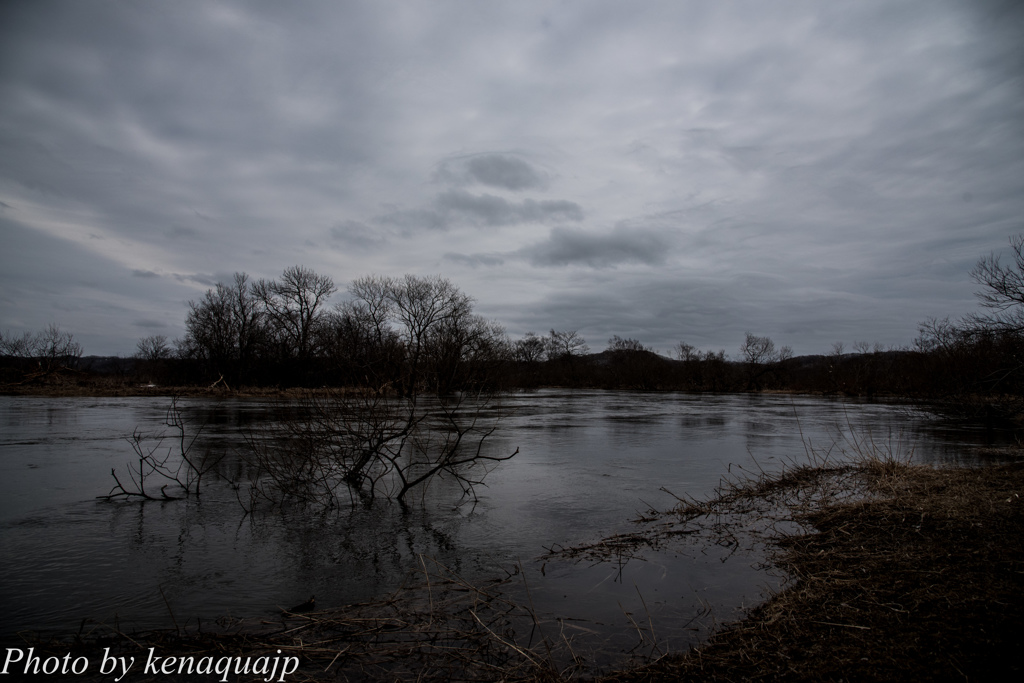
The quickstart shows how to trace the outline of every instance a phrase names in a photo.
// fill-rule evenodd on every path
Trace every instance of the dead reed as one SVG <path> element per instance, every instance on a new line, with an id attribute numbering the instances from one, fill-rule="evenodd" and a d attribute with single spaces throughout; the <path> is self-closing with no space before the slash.
<path id="1" fill-rule="evenodd" d="M 795 469 L 776 476 L 759 477 L 725 488 L 708 503 L 682 502 L 676 511 L 682 520 L 737 511 L 757 516 L 765 504 L 782 504 L 804 533 L 781 533 L 771 539 L 777 550 L 774 559 L 794 581 L 741 621 L 713 635 L 708 642 L 686 654 L 663 658 L 650 666 L 605 677 L 604 681 L 772 681 L 1017 680 L 1022 667 L 1016 650 L 1024 638 L 1020 615 L 1024 602 L 1024 514 L 1020 505 L 1024 487 L 1024 463 L 977 468 L 931 468 L 877 455 L 847 465 Z"/>

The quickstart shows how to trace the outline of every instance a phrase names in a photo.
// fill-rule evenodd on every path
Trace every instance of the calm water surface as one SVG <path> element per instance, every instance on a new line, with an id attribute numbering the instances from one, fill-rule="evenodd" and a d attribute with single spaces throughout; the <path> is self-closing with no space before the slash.
<path id="1" fill-rule="evenodd" d="M 77 630 L 80 620 L 118 621 L 122 628 L 171 626 L 168 604 L 179 623 L 201 617 L 270 615 L 313 594 L 323 608 L 382 595 L 397 588 L 425 554 L 472 581 L 503 575 L 521 561 L 539 611 L 582 618 L 590 630 L 627 636 L 631 628 L 622 612 L 637 609 L 640 593 L 660 635 L 683 648 L 695 632 L 683 627 L 699 609 L 711 606 L 718 621 L 732 619 L 780 580 L 754 568 L 757 559 L 711 552 L 664 551 L 625 566 L 548 563 L 534 561 L 550 546 L 577 544 L 627 530 L 639 511 L 671 507 L 674 500 L 659 488 L 698 497 L 707 495 L 732 466 L 773 468 L 805 457 L 805 443 L 825 447 L 842 429 L 914 450 L 914 458 L 928 462 L 964 461 L 971 446 L 1007 437 L 941 425 L 922 411 L 900 405 L 811 397 L 544 390 L 513 395 L 504 402 L 511 412 L 490 446 L 498 452 L 521 451 L 491 473 L 476 505 L 459 503 L 457 492 L 439 486 L 407 510 L 386 503 L 326 514 L 270 511 L 246 517 L 226 479 L 242 477 L 244 464 L 237 455 L 246 429 L 274 419 L 276 405 L 259 400 L 185 400 L 181 404 L 190 425 L 205 424 L 202 445 L 225 450 L 219 478 L 209 478 L 201 500 L 166 502 L 104 502 L 94 499 L 112 488 L 111 467 L 122 473 L 134 454 L 125 439 L 134 429 L 159 434 L 170 400 L 162 398 L 0 398 L 0 604 L 7 633 L 24 629 Z"/>

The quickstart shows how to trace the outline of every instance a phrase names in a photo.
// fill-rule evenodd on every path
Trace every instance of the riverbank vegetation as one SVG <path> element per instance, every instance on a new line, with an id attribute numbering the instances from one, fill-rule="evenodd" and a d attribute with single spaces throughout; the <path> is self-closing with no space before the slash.
<path id="1" fill-rule="evenodd" d="M 796 503 L 794 520 L 806 526 L 809 533 L 774 535 L 775 561 L 793 577 L 792 585 L 752 611 L 745 619 L 718 632 L 696 650 L 666 657 L 640 669 L 607 676 L 604 681 L 619 683 L 646 681 L 817 681 L 996 680 L 1020 676 L 1022 667 L 1015 651 L 1024 636 L 1019 616 L 1024 604 L 1024 464 L 1018 462 L 990 467 L 941 469 L 882 461 L 850 467 L 806 469 L 732 490 L 706 506 L 683 505 L 675 512 L 684 520 L 718 507 L 726 513 L 747 502 L 777 504 L 780 495 Z"/>
<path id="2" fill-rule="evenodd" d="M 141 339 L 132 358 L 85 357 L 72 335 L 53 326 L 38 334 L 0 335 L 0 391 L 7 393 L 148 395 L 271 394 L 342 387 L 409 393 L 411 380 L 435 394 L 548 386 L 704 392 L 785 391 L 856 396 L 887 396 L 944 403 L 947 409 L 968 417 L 1020 419 L 1024 412 L 1024 366 L 1018 361 L 1024 351 L 1024 236 L 1011 239 L 1011 262 L 1003 263 L 995 254 L 981 259 L 970 274 L 978 284 L 982 313 L 921 322 L 918 337 L 905 346 L 888 347 L 863 341 L 836 342 L 827 353 L 797 357 L 769 337 L 747 332 L 734 356 L 723 350 L 702 350 L 680 341 L 668 356 L 633 338 L 613 336 L 602 351 L 594 352 L 578 330 L 556 329 L 511 340 L 500 324 L 474 314 L 472 298 L 442 277 L 363 277 L 349 284 L 347 300 L 330 308 L 327 301 L 338 289 L 331 278 L 300 266 L 287 268 L 279 279 L 254 281 L 243 272 L 207 291 L 203 298 L 189 303 L 184 336 L 172 342 L 159 335 Z"/>

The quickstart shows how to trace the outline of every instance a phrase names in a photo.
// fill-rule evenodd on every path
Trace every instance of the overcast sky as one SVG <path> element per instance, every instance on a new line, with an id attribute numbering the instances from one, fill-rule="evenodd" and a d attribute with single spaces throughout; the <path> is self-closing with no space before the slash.
<path id="1" fill-rule="evenodd" d="M 18 334 L 56 323 L 82 341 L 86 354 L 130 354 L 141 336 L 181 337 L 188 303 L 237 270 L 268 279 L 299 263 L 334 278 L 342 301 L 349 281 L 368 274 L 442 274 L 476 299 L 478 312 L 503 323 L 514 339 L 529 330 L 578 329 L 597 352 L 613 334 L 637 339 L 666 353 L 679 341 L 736 355 L 745 331 L 769 336 L 800 354 L 826 352 L 835 340 L 910 344 L 922 319 L 975 311 L 970 266 L 1024 230 L 1024 28 L 1019 3 L 964 0 L 565 2 L 150 2 L 3 0 L 0 11 L 0 330 Z"/>

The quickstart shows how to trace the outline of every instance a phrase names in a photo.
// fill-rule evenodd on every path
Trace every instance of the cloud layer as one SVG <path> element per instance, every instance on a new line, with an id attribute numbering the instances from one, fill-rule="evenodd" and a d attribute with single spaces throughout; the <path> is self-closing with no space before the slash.
<path id="1" fill-rule="evenodd" d="M 909 343 L 919 320 L 973 309 L 970 265 L 1024 228 L 1024 12 L 1017 3 L 867 0 L 859 3 L 753 2 L 429 3 L 86 3 L 58 1 L 2 3 L 0 26 L 0 329 L 19 333 L 57 322 L 82 340 L 87 353 L 129 353 L 141 335 L 180 336 L 188 301 L 236 270 L 268 278 L 297 263 L 331 275 L 342 285 L 365 274 L 443 273 L 476 298 L 479 312 L 500 319 L 513 334 L 555 328 L 579 329 L 596 350 L 614 333 L 666 350 L 679 340 L 735 354 L 745 330 L 769 335 L 800 353 L 822 352 L 839 339 Z"/>

